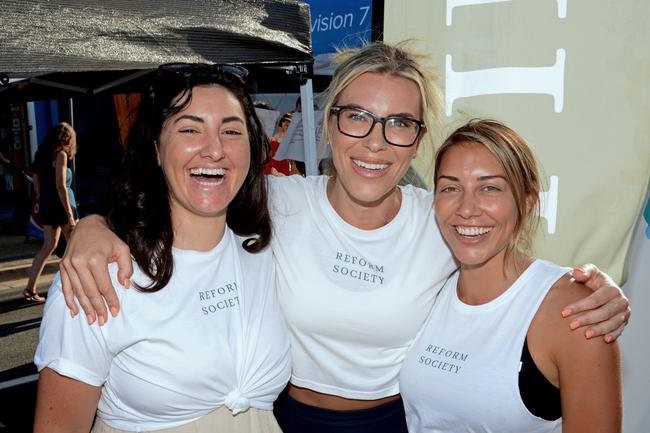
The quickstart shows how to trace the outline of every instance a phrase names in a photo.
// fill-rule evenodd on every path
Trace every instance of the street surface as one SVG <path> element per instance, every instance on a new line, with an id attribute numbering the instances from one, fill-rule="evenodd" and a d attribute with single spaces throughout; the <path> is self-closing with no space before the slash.
<path id="1" fill-rule="evenodd" d="M 0 433 L 16 433 L 31 432 L 34 412 L 37 380 L 37 372 L 32 360 L 38 340 L 38 335 L 43 309 L 43 304 L 35 304 L 24 302 L 19 291 L 11 298 L 0 301 Z"/>

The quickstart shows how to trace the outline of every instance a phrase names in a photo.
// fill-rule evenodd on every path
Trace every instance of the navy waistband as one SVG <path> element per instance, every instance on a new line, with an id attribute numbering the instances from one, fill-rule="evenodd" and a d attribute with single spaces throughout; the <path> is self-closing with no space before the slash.
<path id="1" fill-rule="evenodd" d="M 364 425 L 370 422 L 383 422 L 389 419 L 405 419 L 403 403 L 401 397 L 395 400 L 367 409 L 341 411 L 317 407 L 302 403 L 287 395 L 286 406 L 287 410 L 291 411 L 292 416 L 305 419 L 309 419 L 322 424 L 327 424 L 335 426 L 360 424 Z"/>

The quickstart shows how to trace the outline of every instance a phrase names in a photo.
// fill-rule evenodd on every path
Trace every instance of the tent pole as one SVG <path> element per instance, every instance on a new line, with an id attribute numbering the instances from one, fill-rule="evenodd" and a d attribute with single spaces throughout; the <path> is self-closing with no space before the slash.
<path id="1" fill-rule="evenodd" d="M 306 176 L 318 175 L 317 149 L 316 144 L 314 114 L 313 93 L 312 80 L 308 78 L 305 83 L 300 86 L 302 113 L 305 163 Z"/>

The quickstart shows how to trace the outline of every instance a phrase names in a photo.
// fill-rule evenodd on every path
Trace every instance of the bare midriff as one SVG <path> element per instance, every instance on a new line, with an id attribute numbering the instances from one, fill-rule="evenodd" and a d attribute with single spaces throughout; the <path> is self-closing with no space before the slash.
<path id="1" fill-rule="evenodd" d="M 288 394 L 294 399 L 304 404 L 321 408 L 332 410 L 344 411 L 369 409 L 399 399 L 399 394 L 378 399 L 372 400 L 368 400 L 350 399 L 334 395 L 326 394 L 289 384 L 288 387 Z"/>

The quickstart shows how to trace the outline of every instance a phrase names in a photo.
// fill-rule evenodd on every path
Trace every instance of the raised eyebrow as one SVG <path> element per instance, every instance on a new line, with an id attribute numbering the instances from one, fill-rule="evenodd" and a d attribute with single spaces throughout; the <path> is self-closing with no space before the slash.
<path id="1" fill-rule="evenodd" d="M 186 114 L 180 116 L 174 120 L 174 124 L 184 119 L 193 121 L 201 123 L 205 123 L 204 118 L 194 115 Z M 244 124 L 246 123 L 239 117 L 237 116 L 230 116 L 222 118 L 222 123 L 237 122 Z"/>
<path id="2" fill-rule="evenodd" d="M 243 119 L 238 116 L 227 116 L 229 117 L 225 117 L 222 119 L 222 123 L 234 122 L 238 122 L 245 125 L 245 123 Z"/>
<path id="3" fill-rule="evenodd" d="M 199 116 L 193 115 L 185 114 L 177 117 L 174 121 L 174 123 L 176 123 L 182 120 L 189 120 L 201 123 L 204 123 L 204 119 Z"/>
<path id="4" fill-rule="evenodd" d="M 507 182 L 507 179 L 502 175 L 487 175 L 485 176 L 479 176 L 477 179 L 481 181 L 494 179 L 497 178 L 503 179 L 503 180 Z"/>
<path id="5" fill-rule="evenodd" d="M 398 117 L 402 117 L 414 119 L 418 119 L 417 118 L 414 114 L 410 113 L 394 113 L 384 117 L 383 118 Z M 371 111 L 367 109 L 356 104 L 347 104 L 343 107 L 347 108 L 351 108 L 360 110 L 374 115 L 381 118 L 383 116 L 379 116 Z"/>
<path id="6" fill-rule="evenodd" d="M 438 180 L 445 179 L 456 182 L 459 181 L 459 178 L 453 176 L 445 175 L 440 175 L 439 177 L 438 175 Z"/>
<path id="7" fill-rule="evenodd" d="M 412 119 L 417 119 L 417 118 L 414 114 L 410 113 L 395 113 L 385 117 L 400 117 Z"/>

